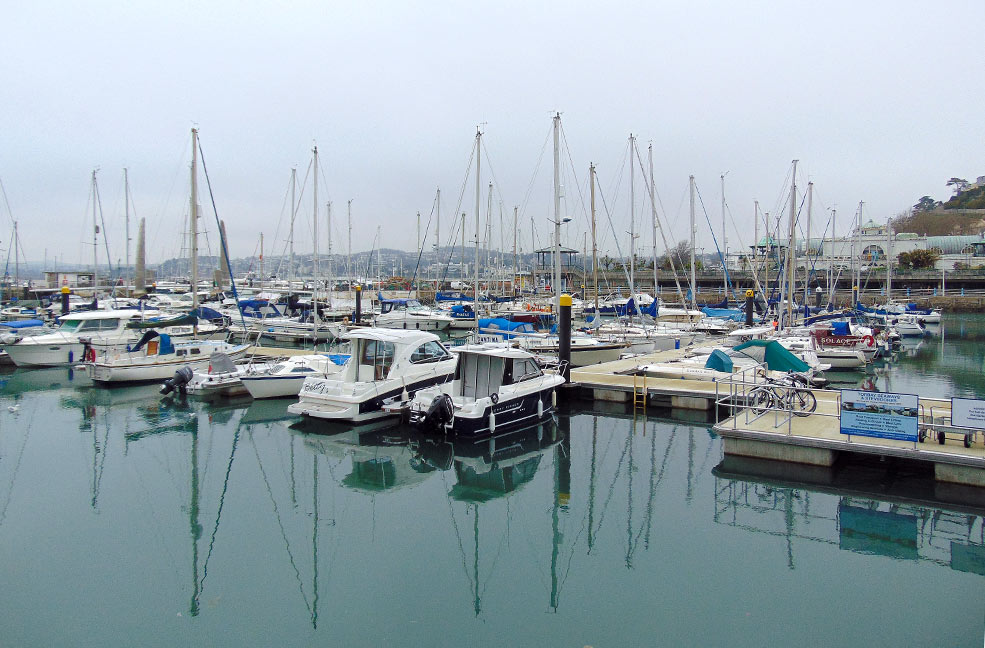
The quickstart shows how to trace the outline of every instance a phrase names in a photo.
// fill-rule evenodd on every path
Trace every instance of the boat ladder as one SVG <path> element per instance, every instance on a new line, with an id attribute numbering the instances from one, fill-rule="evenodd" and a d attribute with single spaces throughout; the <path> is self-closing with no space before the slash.
<path id="1" fill-rule="evenodd" d="M 637 409 L 646 409 L 647 394 L 646 375 L 638 375 L 634 374 L 633 395 L 633 401 L 634 411 Z"/>

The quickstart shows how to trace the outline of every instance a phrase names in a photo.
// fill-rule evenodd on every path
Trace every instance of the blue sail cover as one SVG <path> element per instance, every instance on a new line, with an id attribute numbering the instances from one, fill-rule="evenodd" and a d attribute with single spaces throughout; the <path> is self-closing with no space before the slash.
<path id="1" fill-rule="evenodd" d="M 239 301 L 239 309 L 244 317 L 248 317 L 261 318 L 266 316 L 275 317 L 281 316 L 281 312 L 277 309 L 275 305 L 266 300 L 248 300 L 244 299 Z"/>
<path id="2" fill-rule="evenodd" d="M 502 318 L 484 318 L 479 320 L 479 329 L 481 333 L 487 333 L 496 334 L 505 339 L 512 339 L 517 336 L 510 333 L 528 334 L 536 332 L 532 324 L 525 322 L 515 322 Z"/>
<path id="3" fill-rule="evenodd" d="M 21 320 L 4 322 L 0 322 L 0 326 L 11 329 L 33 328 L 43 326 L 44 324 L 43 320 L 31 319 Z"/>
<path id="4" fill-rule="evenodd" d="M 845 336 L 851 334 L 849 324 L 847 321 L 831 321 L 832 331 L 833 335 L 840 335 Z"/>
<path id="5" fill-rule="evenodd" d="M 701 309 L 702 313 L 709 317 L 714 317 L 739 322 L 745 322 L 745 316 L 744 312 L 738 309 L 708 307 L 706 306 Z"/>
<path id="6" fill-rule="evenodd" d="M 730 357 L 720 349 L 715 349 L 709 356 L 708 360 L 706 361 L 705 368 L 723 372 L 731 373 L 733 370 L 733 363 Z"/>

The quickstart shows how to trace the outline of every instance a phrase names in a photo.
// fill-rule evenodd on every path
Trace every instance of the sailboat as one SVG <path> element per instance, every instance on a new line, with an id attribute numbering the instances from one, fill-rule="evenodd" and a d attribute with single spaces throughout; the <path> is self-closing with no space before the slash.
<path id="1" fill-rule="evenodd" d="M 105 351 L 99 355 L 86 339 L 81 341 L 85 344 L 84 358 L 86 370 L 93 381 L 100 384 L 164 380 L 173 375 L 176 369 L 187 366 L 195 369 L 207 367 L 212 353 L 224 353 L 233 359 L 243 357 L 248 349 L 248 345 L 236 345 L 220 340 L 197 340 L 198 327 L 196 315 L 199 311 L 198 282 L 198 189 L 197 184 L 198 130 L 192 128 L 191 194 L 190 199 L 190 236 L 192 303 L 192 326 L 195 339 L 173 343 L 169 334 L 151 330 L 146 331 L 137 344 L 122 351 Z"/>

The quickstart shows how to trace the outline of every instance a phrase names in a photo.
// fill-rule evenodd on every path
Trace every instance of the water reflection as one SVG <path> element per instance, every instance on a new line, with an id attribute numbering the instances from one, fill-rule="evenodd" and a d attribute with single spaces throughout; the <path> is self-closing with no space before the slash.
<path id="1" fill-rule="evenodd" d="M 844 467 L 836 477 L 817 473 L 827 484 L 805 483 L 795 476 L 797 469 L 761 460 L 727 456 L 715 469 L 714 521 L 754 534 L 785 538 L 785 562 L 789 569 L 797 568 L 796 551 L 804 549 L 806 543 L 835 546 L 842 550 L 899 560 L 918 561 L 985 576 L 985 528 L 982 509 L 943 502 L 935 498 L 933 476 L 916 467 L 912 471 L 878 468 L 866 462 Z M 801 468 L 801 474 L 810 474 L 810 468 Z"/>

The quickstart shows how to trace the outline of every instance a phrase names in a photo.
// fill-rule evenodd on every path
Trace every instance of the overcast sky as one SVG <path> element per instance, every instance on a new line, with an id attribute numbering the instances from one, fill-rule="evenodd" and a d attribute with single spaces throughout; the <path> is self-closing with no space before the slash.
<path id="1" fill-rule="evenodd" d="M 96 167 L 113 260 L 123 258 L 122 168 L 128 167 L 135 212 L 148 220 L 148 263 L 177 255 L 187 207 L 190 128 L 198 125 L 219 215 L 227 222 L 232 257 L 253 256 L 262 230 L 268 256 L 284 250 L 290 168 L 304 179 L 315 142 L 321 151 L 320 232 L 324 235 L 325 201 L 333 201 L 335 251 L 345 251 L 345 202 L 352 198 L 354 250 L 371 249 L 379 227 L 383 247 L 415 248 L 417 211 L 427 223 L 438 186 L 442 191 L 442 241 L 449 239 L 478 124 L 484 131 L 482 213 L 486 212 L 486 184 L 496 176 L 494 241 L 500 241 L 499 208 L 510 226 L 514 206 L 521 206 L 521 247 L 530 250 L 531 218 L 542 246 L 552 234 L 551 116 L 560 110 L 564 129 L 565 243 L 581 249 L 585 238 L 588 165 L 595 161 L 609 216 L 599 207 L 600 247 L 615 255 L 614 229 L 627 252 L 630 208 L 627 137 L 634 132 L 644 162 L 652 141 L 659 213 L 671 240 L 687 237 L 688 176 L 693 174 L 717 237 L 721 229 L 720 175 L 726 172 L 729 247 L 752 244 L 753 200 L 775 215 L 783 207 L 791 160 L 799 158 L 798 183 L 815 182 L 814 233 L 826 226 L 830 208 L 838 209 L 838 232 L 846 231 L 859 201 L 865 201 L 865 217 L 882 222 L 926 194 L 945 200 L 947 178 L 985 176 L 985 47 L 982 42 L 985 1 L 965 2 L 585 3 L 229 2 L 6 2 L 0 44 L 2 79 L 0 173 L 27 258 L 71 265 L 91 263 L 90 174 Z M 644 255 L 653 248 L 648 204 L 638 168 L 636 212 Z M 295 250 L 311 251 L 310 179 L 298 218 Z M 213 216 L 203 181 L 201 203 L 212 252 L 217 249 Z M 461 208 L 473 232 L 475 193 L 470 177 Z M 698 247 L 714 248 L 703 210 L 698 207 Z M 0 208 L 0 248 L 9 247 L 10 227 L 6 206 Z"/>

